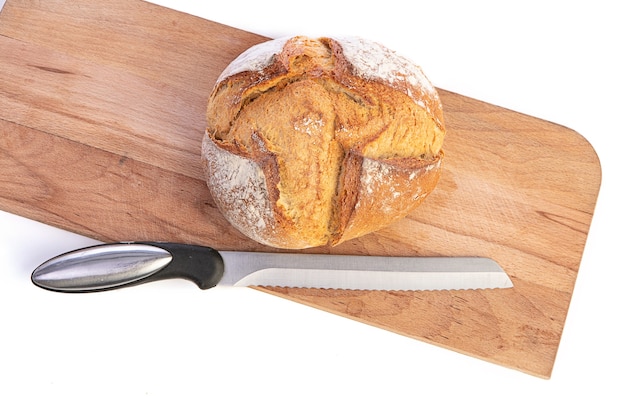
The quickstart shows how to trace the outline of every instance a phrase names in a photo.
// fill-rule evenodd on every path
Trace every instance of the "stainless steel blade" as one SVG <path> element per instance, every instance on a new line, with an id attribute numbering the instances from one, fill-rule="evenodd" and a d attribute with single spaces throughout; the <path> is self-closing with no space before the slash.
<path id="1" fill-rule="evenodd" d="M 239 252 L 219 251 L 225 263 L 225 271 L 219 286 L 273 286 L 364 290 L 451 290 L 507 288 L 514 287 L 509 277 L 495 261 L 481 257 L 391 257 L 332 255 Z"/>

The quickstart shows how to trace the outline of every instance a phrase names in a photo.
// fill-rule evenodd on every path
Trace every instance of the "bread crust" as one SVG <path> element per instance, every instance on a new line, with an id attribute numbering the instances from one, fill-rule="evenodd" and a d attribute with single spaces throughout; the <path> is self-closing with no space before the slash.
<path id="1" fill-rule="evenodd" d="M 273 247 L 296 249 L 341 243 L 384 227 L 413 211 L 435 187 L 440 177 L 443 157 L 442 145 L 445 132 L 441 103 L 436 91 L 418 67 L 380 44 L 353 37 L 313 39 L 297 36 L 267 42 L 250 48 L 228 66 L 217 80 L 207 106 L 207 130 L 203 141 L 202 156 L 208 187 L 218 207 L 230 223 L 251 239 Z"/>

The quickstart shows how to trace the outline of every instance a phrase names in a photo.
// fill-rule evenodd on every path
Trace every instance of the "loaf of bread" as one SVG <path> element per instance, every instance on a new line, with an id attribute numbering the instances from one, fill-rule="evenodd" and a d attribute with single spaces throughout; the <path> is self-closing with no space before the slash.
<path id="1" fill-rule="evenodd" d="M 219 77 L 210 96 L 207 112 L 207 130 L 203 142 L 202 155 L 208 187 L 219 209 L 232 225 L 252 239 L 269 246 L 294 249 L 337 244 L 383 228 L 413 211 L 435 187 L 440 177 L 443 156 L 442 147 L 445 131 L 441 102 L 436 91 L 417 65 L 380 44 L 354 37 L 312 39 L 300 36 L 269 41 L 249 48 L 230 64 Z"/>

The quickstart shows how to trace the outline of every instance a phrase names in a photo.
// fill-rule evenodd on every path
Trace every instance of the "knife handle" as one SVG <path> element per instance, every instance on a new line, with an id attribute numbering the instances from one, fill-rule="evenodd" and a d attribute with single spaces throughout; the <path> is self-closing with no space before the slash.
<path id="1" fill-rule="evenodd" d="M 178 278 L 192 281 L 201 289 L 205 290 L 216 286 L 221 279 L 224 273 L 224 263 L 222 258 L 218 252 L 210 247 L 186 244 L 165 242 L 142 242 L 140 243 L 161 248 L 169 252 L 172 256 L 171 262 L 158 272 L 147 278 L 144 282 L 148 282 L 169 279 L 174 279 Z"/>
<path id="2" fill-rule="evenodd" d="M 34 284 L 45 289 L 62 292 L 91 292 L 109 290 L 167 279 L 180 278 L 192 281 L 201 289 L 208 289 L 215 286 L 223 276 L 224 270 L 223 259 L 216 250 L 203 246 L 164 242 L 127 242 L 123 243 L 106 243 L 69 252 L 50 259 L 36 268 L 32 274 L 31 279 Z"/>

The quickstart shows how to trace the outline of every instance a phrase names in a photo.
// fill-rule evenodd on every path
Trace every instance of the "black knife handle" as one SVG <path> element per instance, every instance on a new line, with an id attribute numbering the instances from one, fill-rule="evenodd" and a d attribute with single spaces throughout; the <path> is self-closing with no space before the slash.
<path id="1" fill-rule="evenodd" d="M 216 286 L 221 279 L 224 273 L 224 263 L 222 258 L 217 251 L 209 247 L 203 246 L 177 243 L 163 242 L 136 242 L 139 243 L 159 247 L 171 253 L 172 257 L 172 261 L 165 267 L 159 271 L 141 281 L 143 283 L 167 279 L 174 279 L 178 278 L 192 281 L 201 289 L 205 290 Z"/>
<path id="2" fill-rule="evenodd" d="M 201 289 L 208 289 L 217 285 L 224 273 L 223 259 L 216 250 L 203 246 L 165 242 L 125 242 L 101 244 L 65 253 L 46 261 L 34 270 L 31 279 L 34 284 L 45 289 L 61 292 L 92 292 L 116 289 L 166 279 L 180 278 L 192 281 Z"/>

